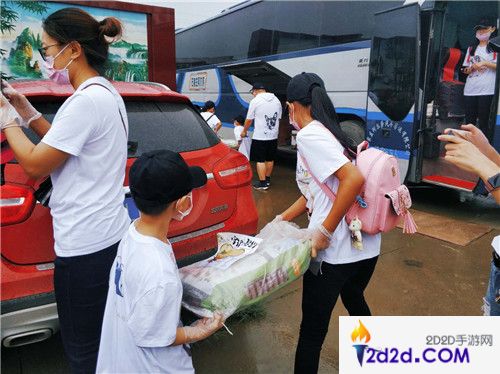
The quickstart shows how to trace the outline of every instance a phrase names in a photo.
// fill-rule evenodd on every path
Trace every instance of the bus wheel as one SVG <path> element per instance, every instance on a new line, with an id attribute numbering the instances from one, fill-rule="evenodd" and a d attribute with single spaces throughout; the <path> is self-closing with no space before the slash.
<path id="1" fill-rule="evenodd" d="M 347 120 L 340 122 L 340 125 L 345 134 L 353 140 L 356 144 L 360 144 L 361 142 L 365 140 L 365 126 L 362 121 L 352 120 Z"/>

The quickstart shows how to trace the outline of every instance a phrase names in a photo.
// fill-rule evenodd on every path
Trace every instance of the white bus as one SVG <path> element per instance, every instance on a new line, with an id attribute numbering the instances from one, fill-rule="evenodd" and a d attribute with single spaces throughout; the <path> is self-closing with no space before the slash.
<path id="1" fill-rule="evenodd" d="M 223 11 L 220 15 L 192 27 L 176 32 L 177 91 L 189 96 L 194 103 L 201 106 L 207 99 L 216 102 L 216 112 L 225 127 L 232 127 L 232 119 L 237 115 L 245 115 L 251 96 L 249 91 L 253 82 L 263 82 L 284 104 L 287 84 L 291 77 L 304 71 L 316 73 L 324 79 L 327 90 L 337 110 L 344 129 L 356 140 L 366 139 L 374 146 L 396 156 L 400 164 L 401 174 L 407 182 L 416 183 L 426 182 L 471 191 L 478 178 L 449 165 L 443 159 L 443 149 L 436 137 L 446 127 L 457 127 L 464 122 L 463 88 L 464 80 L 460 70 L 467 48 L 474 43 L 474 25 L 485 15 L 498 20 L 500 1 L 405 2 L 385 1 L 249 1 Z M 489 123 L 482 128 L 496 148 L 500 149 L 500 121 L 497 73 L 497 82 Z M 280 149 L 290 148 L 291 129 L 286 112 L 280 124 Z"/>

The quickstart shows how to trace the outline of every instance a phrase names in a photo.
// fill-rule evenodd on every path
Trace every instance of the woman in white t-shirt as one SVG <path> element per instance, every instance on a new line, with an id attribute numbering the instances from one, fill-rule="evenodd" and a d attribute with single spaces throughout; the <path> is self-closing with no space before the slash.
<path id="1" fill-rule="evenodd" d="M 313 73 L 303 73 L 293 77 L 288 86 L 287 92 L 290 123 L 298 130 L 297 139 L 298 156 L 297 167 L 297 182 L 302 195 L 299 199 L 278 217 L 289 221 L 306 212 L 310 213 L 309 228 L 315 229 L 312 241 L 312 260 L 310 269 L 305 273 L 303 281 L 302 316 L 299 339 L 295 359 L 295 373 L 317 373 L 321 348 L 326 336 L 331 315 L 339 294 L 350 315 L 370 315 L 370 310 L 364 298 L 364 291 L 373 273 L 380 251 L 381 240 L 380 235 L 363 235 L 363 250 L 355 249 L 352 244 L 350 232 L 344 216 L 354 201 L 364 182 L 363 176 L 345 154 L 347 150 L 354 148 L 348 138 L 341 130 L 334 107 L 325 89 L 322 79 Z M 337 194 L 334 204 L 314 180 L 310 173 L 318 180 Z"/>
<path id="2" fill-rule="evenodd" d="M 220 129 L 222 126 L 222 124 L 218 117 L 215 114 L 215 104 L 214 102 L 209 100 L 209 101 L 205 102 L 204 106 L 202 110 L 201 114 L 203 118 L 216 134 L 217 134 Z"/>
<path id="3" fill-rule="evenodd" d="M 486 135 L 490 139 L 493 132 L 493 128 L 489 128 L 488 123 L 491 105 L 494 95 L 497 60 L 497 55 L 488 44 L 491 37 L 496 30 L 495 21 L 484 18 L 473 28 L 476 33 L 476 43 L 468 48 L 464 61 L 462 71 L 468 75 L 464 89 L 465 107 L 466 116 L 465 120 L 467 124 L 473 124 L 479 127 Z"/>
<path id="4" fill-rule="evenodd" d="M 59 84 L 71 84 L 76 91 L 61 106 L 51 124 L 31 105 L 27 99 L 5 83 L 4 92 L 10 104 L 2 96 L 2 104 L 17 112 L 18 120 L 2 127 L 18 162 L 29 176 L 37 179 L 50 174 L 53 188 L 49 204 L 53 221 L 56 257 L 55 262 L 54 283 L 62 340 L 73 373 L 95 373 L 102 320 L 105 306 L 110 268 L 114 260 L 119 242 L 127 231 L 130 221 L 124 205 L 123 186 L 127 156 L 127 142 L 128 124 L 124 102 L 110 82 L 99 75 L 108 56 L 109 41 L 105 38 L 117 38 L 121 33 L 121 23 L 115 18 L 106 18 L 99 22 L 83 10 L 76 8 L 63 8 L 50 15 L 43 21 L 42 46 L 40 50 L 46 77 Z M 42 139 L 37 145 L 33 144 L 21 129 L 20 124 L 30 128 Z"/>

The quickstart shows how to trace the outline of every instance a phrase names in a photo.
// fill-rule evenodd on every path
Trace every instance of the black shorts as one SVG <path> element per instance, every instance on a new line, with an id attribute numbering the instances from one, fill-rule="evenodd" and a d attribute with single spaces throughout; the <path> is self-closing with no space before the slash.
<path id="1" fill-rule="evenodd" d="M 277 138 L 273 140 L 252 140 L 251 145 L 250 156 L 250 160 L 255 162 L 259 162 L 274 161 L 275 159 L 277 148 L 278 142 Z"/>

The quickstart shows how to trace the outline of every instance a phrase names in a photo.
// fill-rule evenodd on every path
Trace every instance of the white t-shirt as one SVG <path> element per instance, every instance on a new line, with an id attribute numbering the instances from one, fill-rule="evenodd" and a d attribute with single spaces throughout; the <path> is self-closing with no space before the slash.
<path id="1" fill-rule="evenodd" d="M 336 195 L 340 181 L 333 174 L 350 160 L 344 155 L 344 148 L 324 126 L 319 121 L 313 121 L 297 133 L 297 142 L 298 152 L 306 161 L 315 177 L 321 182 L 325 183 Z M 363 244 L 364 250 L 358 250 L 352 246 L 350 232 L 345 218 L 343 218 L 332 235 L 330 246 L 325 250 L 319 252 L 316 261 L 324 261 L 331 264 L 341 264 L 355 262 L 375 257 L 380 254 L 381 240 L 381 234 L 371 235 L 362 233 Z M 307 200 L 308 211 L 312 212 L 308 228 L 315 228 L 322 224 L 331 210 L 332 202 L 309 174 L 300 157 L 297 157 L 296 179 L 301 192 Z"/>
<path id="2" fill-rule="evenodd" d="M 242 140 L 241 134 L 244 128 L 244 126 L 235 126 L 234 129 L 234 135 L 237 142 L 238 140 L 238 142 Z"/>
<path id="3" fill-rule="evenodd" d="M 94 253 L 118 242 L 126 231 L 130 221 L 124 202 L 123 187 L 127 156 L 127 142 L 128 124 L 125 106 L 122 99 L 111 83 L 101 77 L 94 77 L 84 82 L 63 104 L 58 111 L 49 130 L 41 141 L 49 146 L 70 154 L 69 158 L 58 168 L 51 173 L 53 189 L 49 204 L 53 221 L 56 255 L 63 257 L 67 257 Z M 107 86 L 111 92 L 103 87 L 95 85 L 85 88 L 94 82 Z M 125 123 L 125 129 L 120 116 L 119 107 Z"/>
<path id="4" fill-rule="evenodd" d="M 471 96 L 494 95 L 496 71 L 485 66 L 483 70 L 475 71 L 468 75 L 464 89 L 464 96 Z M 467 49 L 467 53 L 464 61 L 463 66 L 469 67 L 478 62 L 483 61 L 487 61 L 495 63 L 497 62 L 496 53 L 492 52 L 487 54 L 486 46 L 477 46 L 474 56 L 470 56 L 470 48 Z"/>
<path id="5" fill-rule="evenodd" d="M 202 112 L 201 114 L 204 119 L 211 128 L 215 131 L 217 125 L 220 121 L 218 117 L 213 113 L 209 112 Z"/>
<path id="6" fill-rule="evenodd" d="M 180 319 L 182 292 L 182 286 L 171 245 L 165 243 L 153 237 L 140 234 L 136 229 L 134 221 L 130 226 L 128 231 L 119 246 L 116 258 L 111 269 L 109 280 L 109 288 L 103 322 L 96 373 L 194 373 L 188 346 L 179 345 L 175 346 L 170 345 L 175 341 L 177 327 L 182 326 Z"/>
<path id="7" fill-rule="evenodd" d="M 493 239 L 493 240 L 491 244 L 497 254 L 500 256 L 500 234 Z"/>
<path id="8" fill-rule="evenodd" d="M 246 118 L 254 121 L 254 126 L 253 139 L 258 140 L 273 140 L 278 138 L 279 130 L 279 121 L 282 115 L 282 107 L 280 101 L 274 94 L 265 92 L 259 94 L 251 100 Z"/>

